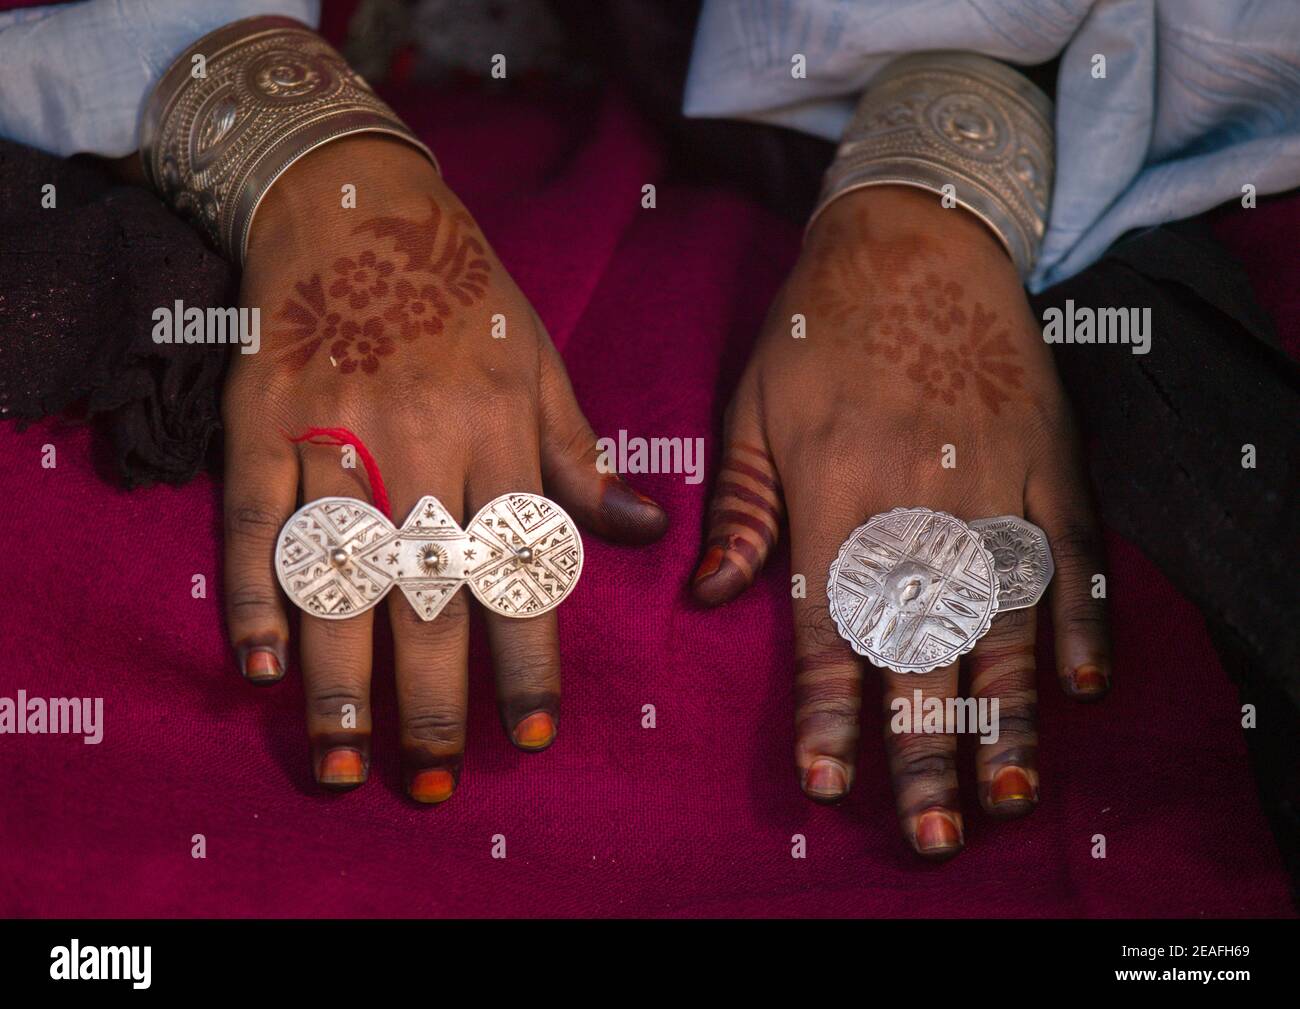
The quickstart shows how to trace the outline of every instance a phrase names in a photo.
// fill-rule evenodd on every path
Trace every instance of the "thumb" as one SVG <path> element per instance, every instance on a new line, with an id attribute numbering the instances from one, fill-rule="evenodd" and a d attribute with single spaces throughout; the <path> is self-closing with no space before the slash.
<path id="1" fill-rule="evenodd" d="M 584 526 L 603 538 L 616 542 L 646 544 L 658 540 L 668 528 L 668 516 L 660 505 L 632 489 L 616 472 L 601 472 L 597 465 L 600 455 L 596 435 L 578 405 L 562 361 L 549 340 L 544 340 L 541 355 L 540 389 L 542 422 L 541 443 L 542 476 L 545 487 Z"/>

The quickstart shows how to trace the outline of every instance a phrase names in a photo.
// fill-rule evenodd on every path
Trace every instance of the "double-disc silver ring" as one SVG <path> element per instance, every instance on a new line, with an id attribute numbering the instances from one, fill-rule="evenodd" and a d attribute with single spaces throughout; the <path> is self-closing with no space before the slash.
<path id="1" fill-rule="evenodd" d="M 899 508 L 870 518 L 847 538 L 830 568 L 827 589 L 830 612 L 841 635 L 874 665 L 903 673 L 922 673 L 952 663 L 975 647 L 998 613 L 1036 605 L 1055 572 L 1047 537 L 1039 527 L 1016 516 L 1002 516 L 965 523 L 949 514 L 925 508 Z"/>
<path id="2" fill-rule="evenodd" d="M 464 582 L 483 605 L 506 617 L 533 617 L 554 608 L 570 593 L 580 576 L 583 560 L 582 540 L 572 520 L 559 505 L 537 494 L 513 493 L 499 497 L 482 508 L 463 531 L 436 497 L 426 496 L 417 503 L 400 529 L 371 504 L 353 498 L 327 497 L 310 502 L 290 517 L 279 534 L 274 563 L 281 586 L 294 604 L 310 614 L 327 619 L 346 619 L 374 607 L 396 584 L 421 618 L 432 621 Z"/>

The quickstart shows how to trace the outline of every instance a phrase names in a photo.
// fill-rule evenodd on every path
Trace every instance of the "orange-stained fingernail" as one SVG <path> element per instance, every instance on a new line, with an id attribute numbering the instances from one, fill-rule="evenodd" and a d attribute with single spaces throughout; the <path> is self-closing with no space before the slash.
<path id="1" fill-rule="evenodd" d="M 318 782 L 323 785 L 332 786 L 350 786 L 363 783 L 367 775 L 362 755 L 358 750 L 347 748 L 334 748 L 325 753 L 321 760 L 318 775 Z"/>
<path id="2" fill-rule="evenodd" d="M 925 811 L 918 819 L 916 830 L 916 844 L 918 851 L 924 854 L 940 854 L 960 848 L 962 844 L 961 832 L 951 813 L 941 808 Z"/>
<path id="3" fill-rule="evenodd" d="M 811 764 L 805 777 L 804 790 L 810 797 L 818 799 L 835 799 L 840 797 L 847 791 L 847 775 L 842 765 L 837 761 L 820 757 Z"/>
<path id="4" fill-rule="evenodd" d="M 515 742 L 521 747 L 528 749 L 540 749 L 550 744 L 556 733 L 554 720 L 547 712 L 539 711 L 527 716 L 516 725 L 514 732 Z"/>
<path id="5" fill-rule="evenodd" d="M 249 681 L 258 684 L 267 684 L 277 681 L 283 677 L 283 671 L 279 661 L 274 652 L 268 649 L 259 648 L 248 651 L 244 657 L 242 672 Z"/>
<path id="6" fill-rule="evenodd" d="M 431 804 L 443 802 L 451 796 L 455 786 L 455 780 L 451 771 L 441 768 L 432 768 L 416 772 L 411 778 L 408 788 L 409 795 L 418 802 Z"/>
<path id="7" fill-rule="evenodd" d="M 692 580 L 698 582 L 710 577 L 719 570 L 724 554 L 723 549 L 719 546 L 713 546 L 706 553 Z"/>
<path id="8" fill-rule="evenodd" d="M 1072 678 L 1075 691 L 1081 694 L 1096 694 L 1106 691 L 1108 684 L 1108 679 L 1104 672 L 1096 665 L 1086 665 L 1078 668 L 1074 671 Z"/>
<path id="9" fill-rule="evenodd" d="M 1034 788 L 1028 776 L 1022 768 L 1009 764 L 1000 769 L 995 775 L 990 785 L 990 802 L 995 805 L 1010 802 L 1035 800 Z"/>

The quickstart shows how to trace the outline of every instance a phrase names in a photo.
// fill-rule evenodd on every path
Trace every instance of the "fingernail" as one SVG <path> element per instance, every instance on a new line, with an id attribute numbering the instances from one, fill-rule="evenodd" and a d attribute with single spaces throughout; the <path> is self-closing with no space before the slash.
<path id="1" fill-rule="evenodd" d="M 548 712 L 540 711 L 529 715 L 516 724 L 513 738 L 518 746 L 528 749 L 541 749 L 550 744 L 554 738 L 556 730 L 554 721 Z"/>
<path id="2" fill-rule="evenodd" d="M 922 814 L 918 820 L 916 830 L 916 847 L 920 853 L 930 855 L 942 855 L 946 853 L 955 853 L 962 845 L 961 830 L 952 813 L 943 809 L 932 809 Z"/>
<path id="3" fill-rule="evenodd" d="M 349 748 L 336 748 L 327 751 L 321 759 L 318 774 L 318 781 L 321 785 L 336 787 L 350 787 L 363 783 L 367 777 L 363 756 L 358 750 Z"/>
<path id="4" fill-rule="evenodd" d="M 256 648 L 245 651 L 242 660 L 242 673 L 247 680 L 258 685 L 265 685 L 279 681 L 284 676 L 280 661 L 273 650 L 266 648 Z"/>
<path id="5" fill-rule="evenodd" d="M 1099 667 L 1095 665 L 1084 665 L 1074 670 L 1072 677 L 1075 692 L 1081 695 L 1097 695 L 1105 692 L 1108 686 L 1108 678 L 1105 672 Z"/>
<path id="6" fill-rule="evenodd" d="M 443 768 L 431 768 L 419 771 L 412 775 L 408 787 L 408 792 L 412 798 L 421 803 L 433 804 L 440 803 L 451 797 L 455 787 L 455 779 L 451 771 Z"/>
<path id="7" fill-rule="evenodd" d="M 838 761 L 822 758 L 814 761 L 807 771 L 804 784 L 804 790 L 810 797 L 818 799 L 836 799 L 842 797 L 847 790 L 847 775 L 844 768 Z"/>
<path id="8" fill-rule="evenodd" d="M 724 556 L 724 550 L 719 546 L 713 546 L 706 553 L 693 578 L 695 584 L 710 577 L 718 571 Z"/>
<path id="9" fill-rule="evenodd" d="M 1030 778 L 1022 768 L 1012 765 L 1007 765 L 998 770 L 990 784 L 990 801 L 992 805 L 1037 800 Z"/>

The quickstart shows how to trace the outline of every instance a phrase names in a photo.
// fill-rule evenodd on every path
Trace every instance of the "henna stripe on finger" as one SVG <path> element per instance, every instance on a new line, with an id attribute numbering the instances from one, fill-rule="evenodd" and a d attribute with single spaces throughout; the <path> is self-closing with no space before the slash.
<path id="1" fill-rule="evenodd" d="M 720 590 L 715 601 L 725 601 L 752 582 L 779 535 L 781 512 L 776 480 L 756 468 L 729 455 L 720 472 L 709 514 L 710 532 L 704 557 L 693 578 L 693 584 L 697 586 L 716 577 Z M 738 448 L 763 458 L 770 465 L 766 455 L 748 446 L 734 445 L 733 450 Z"/>
<path id="2" fill-rule="evenodd" d="M 769 524 L 749 513 L 732 509 L 722 509 L 712 513 L 711 517 L 716 533 L 710 539 L 710 545 L 721 545 L 723 541 L 737 536 L 744 537 L 745 530 L 751 533 L 759 539 L 755 546 L 764 552 L 775 542 L 776 534 Z M 735 526 L 740 528 L 727 531 L 726 526 Z"/>
<path id="3" fill-rule="evenodd" d="M 720 495 L 714 506 L 716 510 L 718 502 L 731 498 L 738 500 L 753 507 L 757 513 L 768 516 L 774 529 L 779 529 L 779 518 L 777 506 L 760 495 L 746 487 L 733 481 L 724 481 L 719 483 L 717 490 Z"/>
<path id="4" fill-rule="evenodd" d="M 729 471 L 742 474 L 773 492 L 774 500 L 780 500 L 774 497 L 779 493 L 779 482 L 771 475 L 753 466 L 733 458 L 727 458 L 722 467 L 721 472 L 725 473 Z"/>

